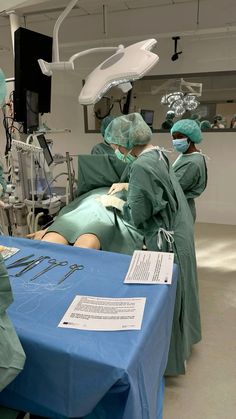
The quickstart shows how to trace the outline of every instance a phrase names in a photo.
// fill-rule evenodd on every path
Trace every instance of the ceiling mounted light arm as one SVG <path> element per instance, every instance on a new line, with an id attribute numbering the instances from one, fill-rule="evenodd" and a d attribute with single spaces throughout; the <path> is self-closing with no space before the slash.
<path id="1" fill-rule="evenodd" d="M 58 35 L 61 24 L 79 0 L 71 0 L 65 9 L 60 15 L 57 20 L 54 26 L 53 33 L 53 52 L 52 54 L 53 62 L 49 63 L 43 60 L 38 60 L 41 70 L 45 75 L 51 76 L 53 70 L 74 70 L 74 61 L 81 56 L 86 55 L 92 53 L 110 51 L 116 51 L 124 47 L 120 44 L 119 47 L 108 47 L 94 48 L 83 51 L 75 54 L 67 61 L 60 61 Z"/>
<path id="2" fill-rule="evenodd" d="M 186 87 L 190 93 L 194 95 L 200 97 L 202 94 L 202 83 L 192 82 L 187 82 L 182 78 L 181 77 L 180 87 L 183 92 Z"/>
<path id="3" fill-rule="evenodd" d="M 79 57 L 93 53 L 102 52 L 110 52 L 108 51 L 116 52 L 120 51 L 120 50 L 125 47 L 122 45 L 117 46 L 119 47 L 100 47 L 94 48 L 79 52 L 70 57 L 71 58 L 67 61 L 55 61 L 51 63 L 48 63 L 47 61 L 40 59 L 38 60 L 42 73 L 48 76 L 52 76 L 53 71 L 56 70 L 74 70 L 74 61 Z"/>
<path id="4" fill-rule="evenodd" d="M 67 16 L 76 4 L 79 1 L 77 0 L 71 0 L 65 9 L 58 18 L 55 24 L 53 31 L 53 61 L 58 62 L 60 61 L 59 54 L 59 48 L 58 37 L 59 29 L 62 23 Z"/>
<path id="5" fill-rule="evenodd" d="M 174 53 L 171 58 L 172 61 L 176 61 L 179 57 L 180 54 L 182 54 L 182 51 L 177 52 L 177 43 L 179 39 L 180 41 L 180 37 L 178 36 L 174 36 L 176 37 L 172 37 L 172 40 L 174 40 Z"/>
<path id="6" fill-rule="evenodd" d="M 85 55 L 97 52 L 114 51 L 116 52 L 94 69 L 88 76 L 79 96 L 79 102 L 84 105 L 94 104 L 113 86 L 118 86 L 125 93 L 129 91 L 132 87 L 130 82 L 142 78 L 159 60 L 158 55 L 150 51 L 157 42 L 154 38 L 138 42 L 127 47 L 120 45 L 117 47 L 99 47 L 79 52 L 71 56 L 68 61 L 60 61 L 59 57 L 58 36 L 58 32 L 61 24 L 65 18 L 79 0 L 71 0 L 66 8 L 57 20 L 53 32 L 53 62 L 49 63 L 41 59 L 37 60 L 43 74 L 51 77 L 54 70 L 74 70 L 74 61 L 78 58 Z"/>
<path id="7" fill-rule="evenodd" d="M 87 55 L 91 53 L 102 52 L 106 52 L 110 51 L 115 52 L 113 51 L 118 52 L 125 48 L 124 47 L 123 45 L 119 45 L 118 47 L 100 47 L 94 48 L 79 52 L 70 57 L 69 62 L 73 63 L 76 59 L 82 56 Z"/>

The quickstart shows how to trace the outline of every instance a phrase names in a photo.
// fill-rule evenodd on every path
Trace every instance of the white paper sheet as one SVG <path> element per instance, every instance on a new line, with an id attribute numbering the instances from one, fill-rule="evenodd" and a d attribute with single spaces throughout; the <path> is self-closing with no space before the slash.
<path id="1" fill-rule="evenodd" d="M 17 253 L 20 249 L 16 248 L 8 247 L 1 245 L 0 246 L 0 252 L 3 257 L 4 261 L 5 260 Z"/>
<path id="2" fill-rule="evenodd" d="M 85 296 L 77 295 L 63 317 L 58 327 L 69 328 L 73 328 L 85 330 L 102 331 L 129 330 L 140 330 L 141 328 L 146 299 L 147 298 L 109 298 Z"/>
<path id="3" fill-rule="evenodd" d="M 172 284 L 172 274 L 173 270 L 174 254 L 165 252 L 143 251 L 134 251 L 133 257 L 132 257 L 128 272 L 125 278 L 124 283 L 143 284 Z"/>

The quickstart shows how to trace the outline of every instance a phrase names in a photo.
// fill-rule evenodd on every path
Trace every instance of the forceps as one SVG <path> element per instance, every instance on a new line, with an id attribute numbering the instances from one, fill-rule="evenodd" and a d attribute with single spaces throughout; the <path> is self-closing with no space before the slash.
<path id="1" fill-rule="evenodd" d="M 31 277 L 30 281 L 36 280 L 35 279 L 52 269 L 57 266 L 64 266 L 68 264 L 68 262 L 66 261 L 59 262 L 55 260 L 57 259 L 50 259 L 49 258 L 48 263 L 51 265 L 49 266 L 42 271 L 37 274 L 32 278 Z"/>
<path id="2" fill-rule="evenodd" d="M 7 265 L 6 266 L 7 269 L 16 267 L 21 266 L 27 265 L 31 263 L 32 261 L 33 260 L 29 261 L 27 260 L 34 256 L 34 254 L 30 254 L 30 255 L 23 257 Z"/>
<path id="3" fill-rule="evenodd" d="M 68 267 L 70 267 L 70 271 L 67 272 L 61 279 L 57 284 L 59 285 L 60 284 L 75 271 L 84 269 L 84 266 L 82 265 L 77 264 L 73 264 Z"/>
<path id="4" fill-rule="evenodd" d="M 50 257 L 48 256 L 41 256 L 33 260 L 28 262 L 27 266 L 20 271 L 15 274 L 16 277 L 18 277 L 27 272 L 36 266 L 44 260 L 46 259 L 50 259 Z"/>

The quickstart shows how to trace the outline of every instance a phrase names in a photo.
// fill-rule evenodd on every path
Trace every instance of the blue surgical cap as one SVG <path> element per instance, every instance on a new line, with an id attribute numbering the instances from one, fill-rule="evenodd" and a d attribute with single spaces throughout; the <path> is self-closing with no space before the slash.
<path id="1" fill-rule="evenodd" d="M 178 132 L 187 136 L 192 142 L 196 143 L 200 143 L 202 140 L 202 135 L 201 130 L 199 126 L 194 120 L 186 119 L 181 119 L 174 124 L 171 130 L 171 134 Z"/>
<path id="2" fill-rule="evenodd" d="M 100 130 L 103 137 L 104 137 L 105 133 L 105 131 L 110 122 L 114 119 L 114 117 L 110 115 L 108 116 L 103 119 L 102 118 L 101 126 Z"/>
<path id="3" fill-rule="evenodd" d="M 119 145 L 124 147 L 129 150 L 133 148 L 136 145 L 144 145 L 150 142 L 152 136 L 152 132 L 150 128 L 146 123 L 140 113 L 133 113 L 131 114 L 125 115 L 115 118 L 108 126 L 105 132 L 105 140 L 107 143 L 111 143 Z"/>

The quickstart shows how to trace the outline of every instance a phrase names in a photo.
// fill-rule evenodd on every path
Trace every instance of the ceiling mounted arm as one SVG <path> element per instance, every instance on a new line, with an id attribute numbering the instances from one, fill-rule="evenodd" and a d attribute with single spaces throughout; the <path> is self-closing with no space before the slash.
<path id="1" fill-rule="evenodd" d="M 42 73 L 48 76 L 52 76 L 54 70 L 74 70 L 74 61 L 78 58 L 82 56 L 87 55 L 91 53 L 104 52 L 110 51 L 114 52 L 119 51 L 125 46 L 120 45 L 117 47 L 99 47 L 90 49 L 77 53 L 70 57 L 71 58 L 67 61 L 55 61 L 51 63 L 49 63 L 43 59 L 39 59 L 38 62 L 40 66 Z"/>
<path id="2" fill-rule="evenodd" d="M 176 61 L 179 57 L 180 54 L 182 54 L 182 51 L 177 52 L 177 43 L 179 39 L 180 41 L 180 37 L 178 36 L 174 36 L 176 37 L 172 37 L 172 40 L 174 40 L 174 53 L 171 58 L 172 61 Z"/>
<path id="3" fill-rule="evenodd" d="M 180 86 L 181 90 L 185 93 L 185 88 L 192 94 L 199 97 L 202 95 L 202 83 L 192 82 L 186 82 L 182 77 L 181 79 Z"/>
<path id="4" fill-rule="evenodd" d="M 53 61 L 58 62 L 60 61 L 59 56 L 59 49 L 58 34 L 61 24 L 76 4 L 79 1 L 77 0 L 71 0 L 65 9 L 58 18 L 55 24 L 53 31 Z"/>
<path id="5" fill-rule="evenodd" d="M 112 86 L 118 86 L 124 92 L 129 91 L 132 87 L 130 82 L 138 79 L 144 76 L 159 60 L 158 55 L 151 52 L 151 48 L 158 42 L 154 39 L 150 39 L 138 42 L 125 48 L 122 44 L 117 47 L 102 47 L 94 48 L 79 52 L 71 56 L 68 61 L 60 61 L 58 41 L 58 34 L 61 23 L 79 0 L 71 0 L 66 8 L 56 21 L 53 32 L 53 62 L 49 63 L 41 59 L 37 60 L 43 74 L 51 77 L 54 70 L 74 70 L 74 61 L 80 57 L 91 53 L 112 51 L 116 52 L 94 69 L 86 79 L 86 81 L 79 96 L 79 102 L 84 105 L 93 104 L 97 102 Z"/>
<path id="6" fill-rule="evenodd" d="M 87 55 L 91 53 L 102 52 L 106 52 L 110 51 L 115 52 L 113 51 L 118 52 L 125 48 L 124 47 L 123 45 L 119 45 L 118 47 L 99 47 L 86 50 L 80 52 L 75 54 L 74 55 L 70 57 L 69 62 L 74 63 L 74 61 L 78 58 L 82 56 Z"/>

